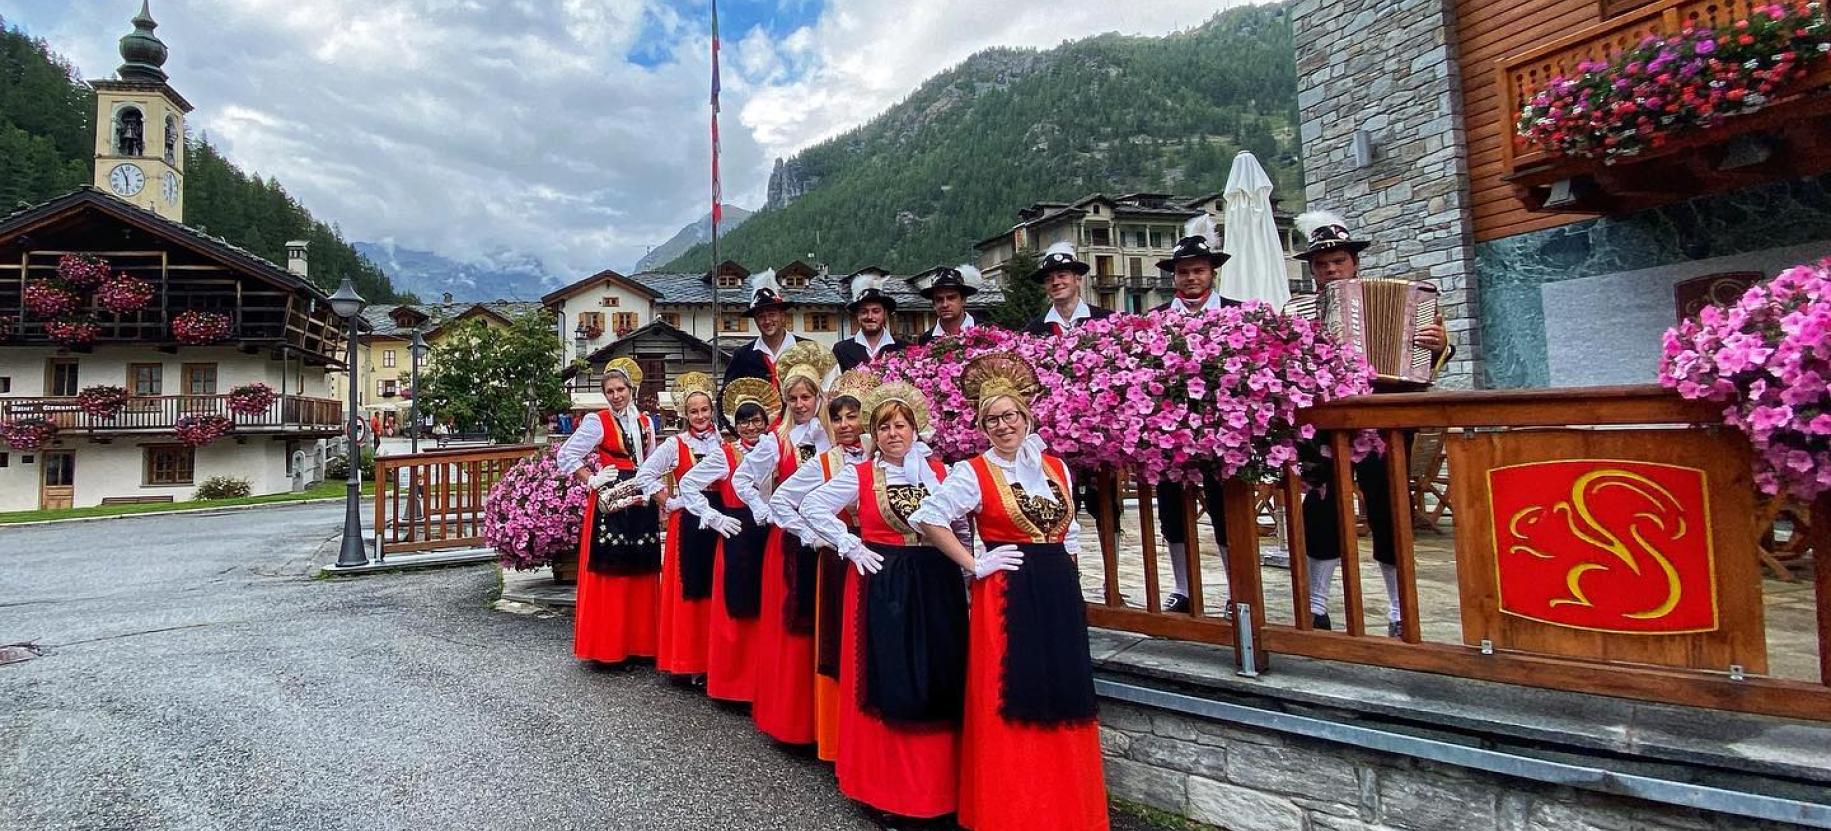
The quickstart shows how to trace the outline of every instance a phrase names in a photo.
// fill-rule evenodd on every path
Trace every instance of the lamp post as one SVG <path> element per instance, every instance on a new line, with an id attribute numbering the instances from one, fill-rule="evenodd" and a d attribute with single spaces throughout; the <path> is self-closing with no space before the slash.
<path id="1" fill-rule="evenodd" d="M 346 321 L 348 326 L 347 367 L 349 376 L 347 465 L 345 518 L 342 544 L 337 562 L 337 567 L 353 567 L 367 565 L 368 559 L 362 540 L 359 513 L 360 489 L 361 485 L 359 419 L 357 404 L 359 391 L 357 373 L 358 316 L 367 303 L 356 291 L 350 279 L 345 277 L 336 293 L 328 299 L 333 312 Z"/>
<path id="2" fill-rule="evenodd" d="M 411 436 L 411 453 L 417 454 L 421 421 L 419 417 L 418 402 L 420 398 L 419 372 L 421 362 L 430 350 L 420 330 L 416 328 L 409 346 L 411 365 L 411 385 L 412 397 L 410 401 Z"/>

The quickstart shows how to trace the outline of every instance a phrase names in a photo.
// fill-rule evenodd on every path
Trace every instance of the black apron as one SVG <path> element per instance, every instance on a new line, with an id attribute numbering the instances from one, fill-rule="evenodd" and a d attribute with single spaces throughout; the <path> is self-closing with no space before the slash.
<path id="1" fill-rule="evenodd" d="M 614 512 L 603 511 L 595 502 L 591 507 L 592 525 L 587 562 L 588 570 L 596 574 L 619 576 L 650 574 L 659 571 L 661 556 L 659 515 L 654 505 L 645 502 Z M 616 483 L 635 477 L 635 470 L 619 471 Z M 595 491 L 591 496 L 594 500 L 598 497 Z"/>
<path id="2" fill-rule="evenodd" d="M 834 680 L 838 680 L 842 638 L 842 622 L 846 569 L 853 567 L 832 549 L 820 549 L 816 556 L 818 618 L 820 622 L 816 643 L 816 671 L 820 675 Z"/>
<path id="3" fill-rule="evenodd" d="M 1076 566 L 1061 543 L 1043 544 L 1017 543 L 1025 556 L 1021 568 L 1004 573 L 1004 600 L 1005 656 L 1001 670 L 1000 715 L 1008 721 L 1040 726 L 1086 723 L 1097 716 L 1085 607 Z M 988 550 L 1008 543 L 985 541 Z"/>
<path id="4" fill-rule="evenodd" d="M 739 520 L 742 527 L 737 534 L 723 541 L 722 549 L 724 558 L 723 586 L 726 611 L 729 617 L 742 620 L 753 619 L 760 614 L 764 551 L 768 536 L 768 527 L 757 523 L 748 507 L 740 502 L 736 505 L 722 505 L 722 512 Z"/>
<path id="5" fill-rule="evenodd" d="M 818 578 L 818 552 L 811 546 L 805 544 L 795 535 L 783 531 L 781 539 L 783 556 L 784 584 L 787 589 L 783 610 L 785 630 L 794 634 L 807 634 L 813 632 Z"/>
<path id="6" fill-rule="evenodd" d="M 676 551 L 679 562 L 682 599 L 692 601 L 705 600 L 712 595 L 714 564 L 719 538 L 716 531 L 700 527 L 699 518 L 683 509 L 678 516 L 678 531 L 680 535 Z M 709 504 L 719 505 L 718 490 L 707 490 L 702 492 Z"/>
<path id="7" fill-rule="evenodd" d="M 860 577 L 858 604 L 859 684 L 860 707 L 864 712 L 887 723 L 910 726 L 959 724 L 963 710 L 968 634 L 967 597 L 959 566 L 932 546 L 895 546 L 867 544 L 869 549 L 885 557 L 881 571 Z"/>

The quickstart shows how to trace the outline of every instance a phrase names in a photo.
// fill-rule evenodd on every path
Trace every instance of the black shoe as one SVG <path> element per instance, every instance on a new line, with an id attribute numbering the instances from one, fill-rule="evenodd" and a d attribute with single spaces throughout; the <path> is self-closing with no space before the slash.
<path id="1" fill-rule="evenodd" d="M 1390 621 L 1388 625 L 1388 636 L 1392 638 L 1402 638 L 1402 628 L 1401 621 Z"/>
<path id="2" fill-rule="evenodd" d="M 1164 606 L 1164 611 L 1170 613 L 1186 613 L 1190 611 L 1191 607 L 1190 601 L 1188 597 L 1179 593 L 1171 593 L 1168 598 Z"/>
<path id="3" fill-rule="evenodd" d="M 1329 631 L 1332 630 L 1332 623 L 1327 612 L 1322 613 L 1312 613 L 1312 629 Z"/>

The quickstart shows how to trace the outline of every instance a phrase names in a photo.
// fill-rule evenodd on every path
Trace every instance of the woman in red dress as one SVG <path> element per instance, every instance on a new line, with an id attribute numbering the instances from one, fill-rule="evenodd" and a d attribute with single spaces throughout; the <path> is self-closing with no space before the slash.
<path id="1" fill-rule="evenodd" d="M 841 793 L 887 815 L 923 819 L 941 817 L 954 812 L 958 796 L 958 733 L 965 679 L 966 599 L 959 568 L 921 538 L 906 517 L 941 484 L 946 470 L 916 438 L 927 421 L 927 405 L 919 391 L 905 383 L 888 383 L 875 388 L 862 403 L 875 447 L 874 459 L 847 468 L 804 498 L 800 513 L 805 523 L 823 538 L 835 541 L 841 555 L 854 564 L 845 593 L 840 666 L 839 743 L 836 770 Z M 859 533 L 851 534 L 836 516 L 842 510 L 857 510 Z"/>
<path id="2" fill-rule="evenodd" d="M 673 490 L 702 458 L 720 451 L 723 443 L 715 421 L 712 377 L 702 372 L 687 372 L 675 379 L 674 398 L 684 415 L 687 428 L 661 444 L 640 467 L 635 478 L 623 487 L 663 504 L 667 519 L 661 575 L 659 626 L 655 666 L 663 672 L 684 676 L 703 675 L 707 668 L 707 647 L 714 564 L 719 537 L 684 510 L 682 499 Z"/>
<path id="3" fill-rule="evenodd" d="M 837 363 L 830 349 L 805 340 L 784 351 L 777 364 L 785 406 L 776 426 L 740 463 L 732 479 L 736 494 L 769 529 L 763 560 L 761 604 L 756 643 L 756 682 L 752 716 L 759 730 L 779 742 L 798 746 L 816 742 L 814 699 L 814 660 L 813 637 L 817 553 L 814 547 L 786 529 L 795 522 L 775 516 L 769 499 L 802 466 L 830 448 L 830 439 L 817 417 L 821 406 L 822 380 Z"/>
<path id="4" fill-rule="evenodd" d="M 961 756 L 959 824 L 974 831 L 1105 831 L 1109 825 L 1084 605 L 1075 560 L 1079 542 L 1068 469 L 1060 458 L 1044 454 L 1027 401 L 1038 387 L 1033 370 L 1016 355 L 1003 352 L 974 359 L 962 372 L 962 390 L 975 402 L 979 424 L 993 448 L 955 466 L 946 481 L 910 518 L 931 542 L 973 573 L 970 647 Z M 977 558 L 956 539 L 952 525 L 970 515 L 987 550 Z"/>
<path id="5" fill-rule="evenodd" d="M 721 535 L 713 571 L 707 662 L 706 694 L 718 700 L 748 703 L 754 701 L 759 620 L 762 609 L 763 557 L 769 528 L 759 523 L 737 494 L 731 477 L 745 456 L 756 448 L 767 426 L 767 414 L 781 407 L 779 395 L 767 379 L 741 378 L 728 383 L 721 398 L 725 414 L 737 429 L 739 441 L 725 443 L 720 451 L 706 455 L 679 483 L 684 508 L 699 518 L 701 525 Z M 715 488 L 720 498 L 714 506 L 705 493 Z"/>
<path id="6" fill-rule="evenodd" d="M 846 563 L 836 553 L 837 542 L 819 536 L 802 522 L 799 511 L 805 497 L 842 470 L 865 461 L 868 453 L 861 439 L 860 396 L 876 384 L 875 378 L 862 371 L 845 372 L 835 381 L 825 406 L 825 427 L 833 447 L 804 464 L 778 486 L 768 502 L 772 517 L 786 533 L 817 545 L 813 663 L 810 671 L 814 702 L 814 721 L 817 758 L 830 762 L 837 759 L 839 711 L 838 673 Z M 857 534 L 855 513 L 846 511 L 841 518 L 847 531 Z"/>
<path id="7" fill-rule="evenodd" d="M 632 400 L 642 374 L 633 361 L 625 358 L 610 362 L 602 386 L 610 407 L 587 418 L 558 451 L 560 471 L 587 483 L 595 497 L 586 504 L 580 543 L 580 565 L 575 612 L 575 655 L 580 659 L 610 663 L 621 662 L 633 656 L 654 656 L 656 647 L 658 575 L 660 567 L 659 523 L 656 509 L 642 499 L 632 504 L 606 498 L 605 490 L 635 476 L 636 469 L 654 445 Z M 588 458 L 599 466 L 594 474 L 586 464 Z"/>

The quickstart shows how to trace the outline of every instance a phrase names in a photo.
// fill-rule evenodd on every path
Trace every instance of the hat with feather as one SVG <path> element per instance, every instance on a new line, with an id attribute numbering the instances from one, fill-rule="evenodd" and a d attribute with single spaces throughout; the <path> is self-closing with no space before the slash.
<path id="1" fill-rule="evenodd" d="M 914 283 L 919 294 L 926 299 L 932 300 L 935 290 L 949 288 L 957 290 L 963 298 L 978 293 L 983 285 L 983 279 L 980 271 L 974 266 L 964 264 L 956 267 L 939 266 L 919 276 Z"/>
<path id="2" fill-rule="evenodd" d="M 1296 217 L 1293 224 L 1307 239 L 1307 249 L 1292 256 L 1296 259 L 1307 261 L 1318 254 L 1334 250 L 1346 250 L 1357 255 L 1371 245 L 1371 241 L 1354 239 L 1346 224 L 1346 220 L 1334 212 L 1319 210 L 1306 212 Z"/>
<path id="3" fill-rule="evenodd" d="M 774 269 L 767 269 L 751 276 L 750 281 L 751 298 L 750 303 L 744 314 L 748 317 L 753 317 L 759 312 L 767 308 L 786 309 L 793 305 L 785 297 L 782 287 L 776 278 Z"/>
<path id="4" fill-rule="evenodd" d="M 1210 214 L 1203 212 L 1185 223 L 1184 236 L 1176 242 L 1169 257 L 1157 262 L 1157 268 L 1164 271 L 1174 271 L 1176 263 L 1184 259 L 1206 258 L 1217 270 L 1231 257 L 1222 250 L 1219 230 Z"/>
<path id="5" fill-rule="evenodd" d="M 1053 244 L 1046 249 L 1035 270 L 1030 273 L 1029 278 L 1035 282 L 1040 282 L 1052 272 L 1065 269 L 1084 276 L 1091 270 L 1091 266 L 1077 258 L 1074 244 L 1065 240 Z"/>
<path id="6" fill-rule="evenodd" d="M 875 302 L 881 304 L 888 313 L 895 313 L 897 304 L 895 299 L 887 293 L 888 276 L 883 274 L 865 273 L 857 276 L 852 283 L 852 299 L 846 306 L 848 313 L 856 313 L 863 304 Z"/>

